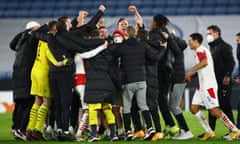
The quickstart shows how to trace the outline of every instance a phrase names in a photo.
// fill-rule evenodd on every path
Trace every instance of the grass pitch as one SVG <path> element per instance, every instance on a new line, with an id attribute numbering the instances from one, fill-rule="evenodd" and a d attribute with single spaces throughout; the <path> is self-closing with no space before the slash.
<path id="1" fill-rule="evenodd" d="M 227 141 L 221 138 L 221 136 L 222 136 L 228 132 L 228 130 L 219 120 L 217 121 L 216 132 L 217 137 L 213 139 L 206 141 L 199 141 L 197 137 L 197 135 L 203 133 L 203 130 L 193 115 L 189 112 L 184 112 L 184 115 L 187 121 L 188 125 L 195 137 L 193 139 L 189 140 L 184 140 L 180 141 L 174 140 L 169 140 L 165 139 L 160 141 L 155 142 L 138 140 L 132 141 L 119 141 L 114 143 L 121 144 L 125 144 L 129 143 L 136 144 L 148 144 L 152 143 L 171 144 L 220 144 L 240 144 L 240 140 L 231 141 Z M 25 141 L 21 141 L 13 139 L 12 135 L 10 134 L 11 124 L 11 114 L 7 113 L 9 114 L 0 114 L 0 144 L 39 144 L 43 142 Z M 47 141 L 43 143 L 50 144 L 68 144 L 66 143 L 72 144 L 79 143 L 86 144 L 89 142 L 63 142 L 51 141 Z M 100 141 L 95 143 L 99 144 L 106 144 L 110 142 L 108 141 Z M 162 120 L 161 121 L 162 125 L 162 129 L 164 128 L 164 124 Z M 234 111 L 235 119 L 236 117 L 236 111 Z M 206 114 L 206 110 L 204 113 Z"/>

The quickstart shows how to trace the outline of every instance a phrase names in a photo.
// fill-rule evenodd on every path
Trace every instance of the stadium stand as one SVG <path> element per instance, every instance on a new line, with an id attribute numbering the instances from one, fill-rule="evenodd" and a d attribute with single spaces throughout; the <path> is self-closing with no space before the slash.
<path id="1" fill-rule="evenodd" d="M 92 12 L 99 6 L 97 5 L 104 4 L 107 8 L 107 12 L 106 10 L 105 16 L 125 16 L 132 15 L 125 10 L 129 5 L 133 4 L 137 6 L 143 16 L 150 16 L 156 13 L 161 13 L 165 15 L 225 15 L 240 14 L 240 0 L 50 0 L 46 1 L 38 0 L 0 0 L 0 18 L 16 18 L 37 17 L 55 17 L 63 15 L 74 16 L 77 14 L 78 10 L 86 10 Z"/>

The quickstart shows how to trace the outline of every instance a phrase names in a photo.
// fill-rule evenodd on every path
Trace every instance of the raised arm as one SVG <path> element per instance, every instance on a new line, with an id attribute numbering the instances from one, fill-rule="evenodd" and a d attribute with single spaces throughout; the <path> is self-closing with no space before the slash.
<path id="1" fill-rule="evenodd" d="M 101 17 L 103 16 L 104 12 L 106 9 L 107 8 L 103 5 L 100 5 L 99 8 L 99 10 L 87 24 L 90 25 L 95 25 L 95 27 Z"/>
<path id="2" fill-rule="evenodd" d="M 77 27 L 83 26 L 85 23 L 85 17 L 89 15 L 90 14 L 86 11 L 79 11 L 79 14 L 77 18 Z"/>
<path id="3" fill-rule="evenodd" d="M 75 28 L 70 31 L 72 33 L 78 35 L 82 35 L 80 34 L 88 32 L 90 31 L 95 28 L 96 28 L 96 25 L 99 20 L 103 15 L 104 10 L 105 12 L 105 7 L 104 5 L 100 5 L 99 7 L 99 11 L 95 14 L 89 22 L 85 24 L 81 25 L 82 24 L 82 22 L 80 22 L 80 24 L 81 26 Z M 78 21 L 76 22 L 78 23 Z"/>
<path id="4" fill-rule="evenodd" d="M 131 5 L 128 7 L 128 10 L 134 14 L 136 22 L 136 25 L 139 27 L 143 27 L 143 21 L 142 17 L 138 11 L 136 7 L 137 6 Z"/>

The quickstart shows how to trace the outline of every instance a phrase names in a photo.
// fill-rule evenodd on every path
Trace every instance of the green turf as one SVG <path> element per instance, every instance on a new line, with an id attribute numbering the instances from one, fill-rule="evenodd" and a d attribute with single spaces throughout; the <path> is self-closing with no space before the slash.
<path id="1" fill-rule="evenodd" d="M 196 137 L 203 132 L 202 128 L 200 126 L 193 115 L 192 114 L 188 112 L 184 112 L 184 114 L 186 118 L 188 124 L 195 137 L 193 139 L 189 140 L 178 141 L 176 140 L 164 140 L 155 142 L 136 140 L 138 141 L 119 141 L 114 143 L 121 144 L 131 143 L 134 144 L 148 144 L 152 143 L 171 144 L 202 144 L 200 143 L 209 144 L 230 144 L 228 143 L 235 144 L 240 143 L 240 140 L 231 141 L 227 141 L 221 138 L 221 136 L 228 132 L 227 128 L 220 122 L 218 120 L 217 124 L 216 133 L 217 137 L 214 139 L 208 141 L 204 141 L 204 142 L 198 140 Z M 10 133 L 11 125 L 11 114 L 0 114 L 0 144 L 31 144 L 38 144 L 42 142 L 38 142 L 28 141 L 27 142 L 19 141 L 13 139 Z M 70 144 L 80 143 L 85 144 L 89 142 L 61 142 L 51 141 L 43 142 L 45 143 L 54 144 L 58 144 L 63 143 L 61 144 L 72 143 Z M 106 144 L 110 142 L 106 141 L 100 141 L 96 143 L 99 144 Z M 236 118 L 236 111 L 234 111 L 234 114 Z M 161 123 L 163 123 L 162 120 Z"/>

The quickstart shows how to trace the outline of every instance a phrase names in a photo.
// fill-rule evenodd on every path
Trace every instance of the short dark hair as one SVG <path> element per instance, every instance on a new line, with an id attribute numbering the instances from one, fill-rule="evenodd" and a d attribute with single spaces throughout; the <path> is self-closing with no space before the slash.
<path id="1" fill-rule="evenodd" d="M 92 39 L 96 39 L 100 37 L 100 34 L 98 29 L 96 29 L 92 30 L 89 34 L 89 35 Z"/>
<path id="2" fill-rule="evenodd" d="M 153 21 L 155 22 L 157 27 L 161 27 L 165 26 L 170 22 L 168 18 L 163 15 L 159 14 L 158 14 L 153 17 Z"/>
<path id="3" fill-rule="evenodd" d="M 141 40 L 147 40 L 149 35 L 149 32 L 147 30 L 143 29 L 139 29 L 137 32 L 137 38 L 139 38 Z"/>
<path id="4" fill-rule="evenodd" d="M 106 27 L 104 26 L 101 26 L 97 29 L 101 30 L 99 29 L 106 29 Z"/>
<path id="5" fill-rule="evenodd" d="M 63 20 L 59 20 L 61 21 L 57 21 L 56 26 L 57 32 L 65 32 L 67 27 L 65 21 Z"/>
<path id="6" fill-rule="evenodd" d="M 198 44 L 202 44 L 203 38 L 203 36 L 199 33 L 193 33 L 189 36 L 194 40 L 196 40 L 200 43 Z"/>
<path id="7" fill-rule="evenodd" d="M 67 18 L 68 19 L 70 18 L 67 16 L 62 16 L 60 17 L 59 17 L 57 21 L 56 28 L 58 32 L 62 32 L 66 31 L 67 26 L 66 25 Z"/>
<path id="8" fill-rule="evenodd" d="M 117 23 L 118 25 L 121 21 L 125 20 L 126 20 L 126 19 L 122 17 L 122 18 L 119 19 Z"/>
<path id="9" fill-rule="evenodd" d="M 220 37 L 221 35 L 221 29 L 216 25 L 211 25 L 207 27 L 207 30 L 211 30 L 210 29 L 214 31 L 212 32 L 218 32 Z"/>
<path id="10" fill-rule="evenodd" d="M 69 17 L 67 16 L 63 16 L 59 17 L 57 21 L 61 21 L 62 20 L 66 21 Z"/>
<path id="11" fill-rule="evenodd" d="M 50 31 L 53 30 L 54 26 L 56 26 L 57 22 L 56 20 L 51 20 L 53 21 L 48 22 L 48 27 Z"/>
<path id="12" fill-rule="evenodd" d="M 240 36 L 240 32 L 239 31 L 236 35 L 236 36 Z"/>

